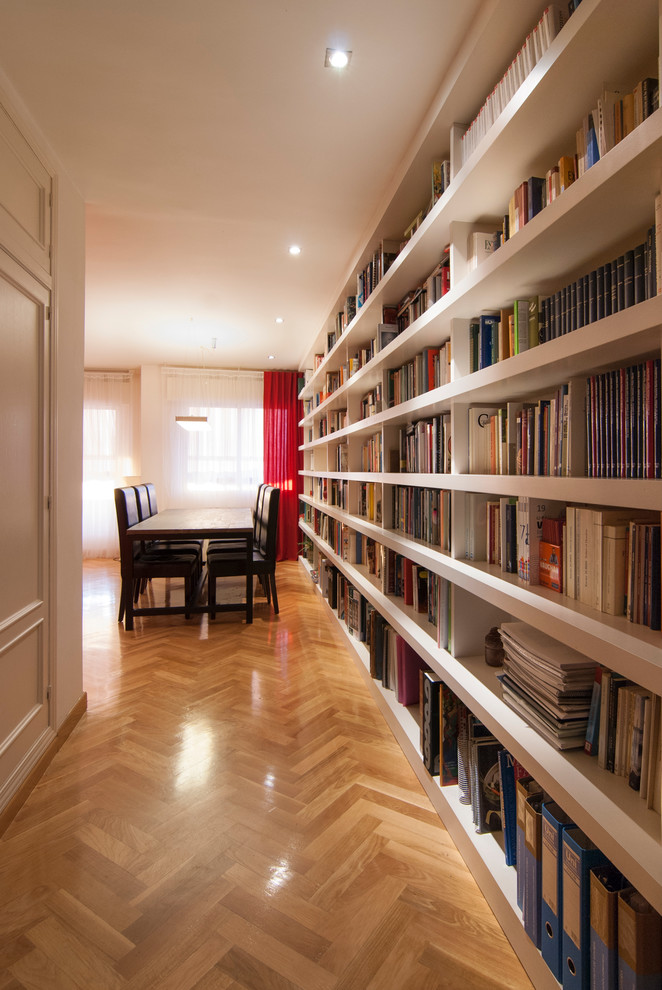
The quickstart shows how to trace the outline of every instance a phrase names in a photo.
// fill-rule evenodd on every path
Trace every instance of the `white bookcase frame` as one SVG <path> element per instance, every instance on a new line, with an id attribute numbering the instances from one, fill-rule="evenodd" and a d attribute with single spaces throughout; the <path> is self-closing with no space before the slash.
<path id="1" fill-rule="evenodd" d="M 626 784 L 580 751 L 559 752 L 502 701 L 494 671 L 485 664 L 479 639 L 503 616 L 523 620 L 662 695 L 662 634 L 602 613 L 539 586 L 530 586 L 488 564 L 458 555 L 465 492 L 516 495 L 661 512 L 662 481 L 467 474 L 466 408 L 532 397 L 571 378 L 659 355 L 662 350 L 662 295 L 469 375 L 468 321 L 479 312 L 508 306 L 517 297 L 550 292 L 641 240 L 654 219 L 654 199 L 661 187 L 662 113 L 658 110 L 476 269 L 470 272 L 466 259 L 466 234 L 489 218 L 501 217 L 517 184 L 573 150 L 575 131 L 608 79 L 631 86 L 646 75 L 658 75 L 661 14 L 658 0 L 584 0 L 465 165 L 459 165 L 459 120 L 470 120 L 498 77 L 498 71 L 531 26 L 523 9 L 507 0 L 489 0 L 449 72 L 433 111 L 423 124 L 385 209 L 374 221 L 374 238 L 354 260 L 327 323 L 312 341 L 304 366 L 312 368 L 346 296 L 356 292 L 356 275 L 381 239 L 406 228 L 429 184 L 429 168 L 433 157 L 451 157 L 451 184 L 305 386 L 303 503 L 429 568 L 452 582 L 452 640 L 448 651 L 438 648 L 428 623 L 397 599 L 386 597 L 366 567 L 344 561 L 306 520 L 299 524 L 317 554 L 329 559 L 416 649 L 643 894 L 662 913 L 662 855 L 660 818 Z M 558 986 L 524 931 L 515 896 L 515 871 L 505 866 L 502 848 L 493 836 L 476 835 L 467 808 L 459 803 L 457 788 L 442 788 L 422 768 L 415 717 L 369 676 L 367 649 L 348 634 L 347 641 L 384 714 L 537 988 Z M 348 480 L 352 494 L 366 480 L 381 486 L 383 508 L 394 484 L 451 490 L 453 539 L 449 554 L 358 515 L 354 494 L 347 511 L 316 498 L 319 478 Z M 367 437 L 381 431 L 386 451 L 398 426 L 450 411 L 453 427 L 453 465 L 450 474 L 418 474 L 357 472 L 357 452 Z M 433 269 L 445 245 L 451 244 L 452 289 L 329 397 L 314 405 L 328 371 L 336 371 L 376 334 L 382 305 L 395 303 Z M 361 398 L 393 368 L 446 339 L 451 341 L 452 382 L 364 420 L 357 419 Z M 348 426 L 319 438 L 320 420 L 338 407 L 348 409 Z M 349 472 L 334 470 L 337 443 L 349 444 Z"/>

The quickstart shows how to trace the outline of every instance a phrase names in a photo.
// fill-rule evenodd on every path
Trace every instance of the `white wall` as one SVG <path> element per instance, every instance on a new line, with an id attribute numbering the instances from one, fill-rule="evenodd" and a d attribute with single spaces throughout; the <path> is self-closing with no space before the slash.
<path id="1" fill-rule="evenodd" d="M 157 366 L 143 366 L 140 370 L 140 461 L 139 473 L 141 482 L 154 482 L 159 499 L 159 508 L 167 508 L 163 496 L 165 489 L 163 467 L 163 406 L 161 369 Z"/>

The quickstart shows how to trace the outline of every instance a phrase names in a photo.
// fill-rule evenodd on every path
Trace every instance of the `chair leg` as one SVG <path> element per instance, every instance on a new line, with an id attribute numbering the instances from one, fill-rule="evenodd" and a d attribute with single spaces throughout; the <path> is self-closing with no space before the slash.
<path id="1" fill-rule="evenodd" d="M 208 582 L 208 594 L 209 616 L 210 619 L 215 619 L 216 613 L 216 577 L 212 575 L 209 569 L 207 578 Z"/>
<path id="2" fill-rule="evenodd" d="M 274 610 L 275 614 L 278 614 L 279 611 L 275 576 L 275 572 L 273 572 L 268 576 L 268 580 L 271 586 L 271 596 L 273 600 Z"/>
<path id="3" fill-rule="evenodd" d="M 191 577 L 185 577 L 185 617 L 188 621 L 191 617 L 190 607 L 192 603 L 192 581 Z"/>
<path id="4" fill-rule="evenodd" d="M 118 619 L 117 622 L 122 622 L 124 617 L 125 611 L 125 601 L 126 591 L 125 582 L 123 579 L 121 585 Z"/>

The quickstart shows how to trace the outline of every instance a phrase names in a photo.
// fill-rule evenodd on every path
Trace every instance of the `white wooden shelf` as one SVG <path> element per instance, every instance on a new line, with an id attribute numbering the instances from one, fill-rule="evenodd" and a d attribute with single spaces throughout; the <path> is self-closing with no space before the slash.
<path id="1" fill-rule="evenodd" d="M 417 651 L 661 913 L 662 909 L 662 822 L 623 778 L 607 772 L 582 751 L 560 752 L 504 702 L 495 672 L 482 659 L 482 639 L 490 626 L 508 619 L 522 620 L 662 696 L 662 633 L 607 615 L 540 586 L 531 586 L 487 563 L 464 559 L 466 493 L 552 499 L 558 502 L 662 511 L 662 480 L 466 474 L 467 408 L 533 400 L 569 381 L 636 363 L 662 354 L 662 294 L 477 372 L 469 373 L 469 322 L 482 312 L 499 310 L 534 295 L 547 296 L 644 241 L 654 221 L 654 201 L 661 188 L 662 111 L 654 113 L 473 271 L 467 263 L 467 236 L 474 229 L 496 229 L 517 186 L 575 149 L 575 133 L 608 79 L 631 90 L 642 77 L 658 76 L 662 0 L 584 0 L 464 165 L 458 162 L 458 122 L 470 122 L 537 17 L 509 0 L 486 0 L 410 150 L 373 225 L 373 234 L 352 260 L 327 322 L 312 339 L 306 363 L 321 353 L 346 296 L 355 294 L 356 276 L 383 238 L 394 239 L 423 204 L 433 158 L 451 157 L 451 184 L 303 388 L 303 503 L 311 513 L 321 513 L 432 571 L 451 582 L 452 632 L 448 650 L 438 648 L 434 627 L 400 599 L 388 597 L 366 567 L 344 561 L 307 521 L 299 524 L 318 556 L 326 557 Z M 346 637 L 374 696 L 537 987 L 558 987 L 524 931 L 514 895 L 515 871 L 506 867 L 498 841 L 475 833 L 470 810 L 459 802 L 457 788 L 442 788 L 422 768 L 416 719 L 370 677 L 366 647 Z M 362 445 L 375 433 L 381 436 L 385 468 L 403 426 L 450 412 L 453 448 L 450 474 L 375 473 L 356 470 Z M 316 407 L 327 380 L 375 337 L 384 304 L 394 305 L 426 278 L 450 243 L 451 290 Z M 397 486 L 427 487 L 451 492 L 451 552 L 442 552 L 389 527 L 391 489 Z M 361 398 L 380 383 L 385 395 L 386 371 L 403 366 L 426 348 L 450 341 L 451 382 L 361 420 Z M 382 504 L 383 524 L 357 515 L 362 484 L 374 483 Z M 321 500 L 323 478 L 330 496 L 332 482 L 344 482 L 347 510 Z M 346 427 L 320 438 L 330 412 L 347 409 Z M 350 471 L 335 471 L 337 445 L 348 445 Z"/>

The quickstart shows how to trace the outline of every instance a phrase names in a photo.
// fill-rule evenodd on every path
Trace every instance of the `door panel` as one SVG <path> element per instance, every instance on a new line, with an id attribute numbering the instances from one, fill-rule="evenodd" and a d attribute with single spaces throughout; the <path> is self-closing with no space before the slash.
<path id="1" fill-rule="evenodd" d="M 48 290 L 0 251 L 0 345 L 3 359 L 0 363 L 0 561 L 0 673 L 0 798 L 5 798 L 18 768 L 30 768 L 50 737 L 48 693 L 48 616 L 48 435 Z"/>
<path id="2" fill-rule="evenodd" d="M 50 246 L 51 236 L 51 216 L 50 212 L 51 178 L 46 168 L 4 108 L 0 106 L 0 242 L 31 268 L 34 261 L 48 274 L 51 270 Z"/>

